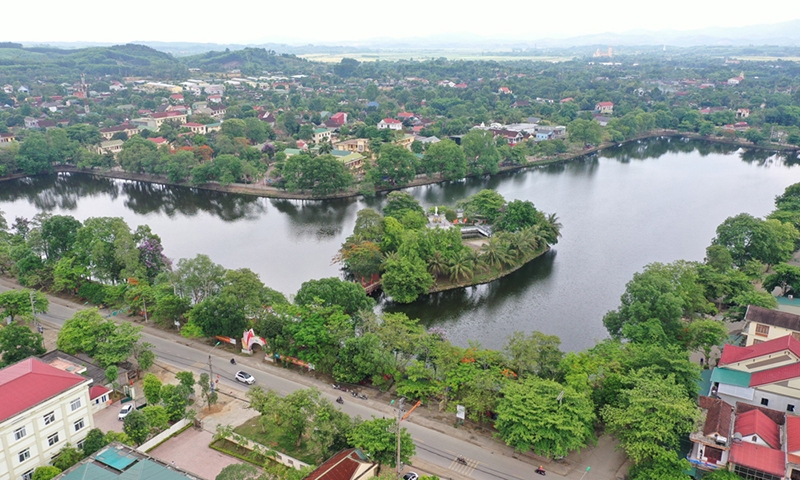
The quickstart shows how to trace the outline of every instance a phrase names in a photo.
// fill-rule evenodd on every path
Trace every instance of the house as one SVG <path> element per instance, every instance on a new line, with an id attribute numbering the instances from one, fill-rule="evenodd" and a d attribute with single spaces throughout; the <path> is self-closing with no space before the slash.
<path id="1" fill-rule="evenodd" d="M 216 95 L 208 95 L 207 100 L 212 103 L 216 103 L 218 104 L 222 102 L 222 95 L 214 94 Z"/>
<path id="2" fill-rule="evenodd" d="M 95 147 L 95 151 L 100 155 L 107 154 L 112 154 L 116 159 L 116 156 L 122 149 L 124 141 L 120 140 L 105 140 L 107 141 L 102 141 L 99 145 Z"/>
<path id="3" fill-rule="evenodd" d="M 204 93 L 208 94 L 209 95 L 221 95 L 224 93 L 225 89 L 224 85 L 216 84 L 214 85 L 208 85 L 204 87 Z"/>
<path id="4" fill-rule="evenodd" d="M 498 90 L 498 94 L 503 95 L 508 95 L 512 94 L 512 90 L 507 87 L 503 86 L 505 87 L 500 87 Z"/>
<path id="5" fill-rule="evenodd" d="M 190 129 L 192 133 L 196 134 L 200 134 L 203 135 L 207 133 L 207 130 L 206 125 L 192 122 L 190 122 L 183 125 L 183 127 Z"/>
<path id="6" fill-rule="evenodd" d="M 612 102 L 598 102 L 595 107 L 595 111 L 601 114 L 606 115 L 613 115 L 613 111 L 614 103 Z"/>
<path id="7" fill-rule="evenodd" d="M 172 93 L 180 93 L 183 87 L 175 85 L 159 82 L 147 82 L 142 85 L 139 88 L 149 93 L 154 93 L 157 91 L 166 91 Z"/>
<path id="8" fill-rule="evenodd" d="M 399 112 L 397 115 L 397 119 L 401 121 L 411 120 L 415 118 L 414 114 L 410 112 Z"/>
<path id="9" fill-rule="evenodd" d="M 427 137 L 416 135 L 414 137 L 414 141 L 418 141 L 424 145 L 429 145 L 440 142 L 441 141 L 438 137 L 434 136 Z"/>
<path id="10" fill-rule="evenodd" d="M 735 86 L 740 84 L 744 79 L 744 76 L 743 71 L 739 76 L 727 79 L 727 85 L 731 86 Z"/>
<path id="11" fill-rule="evenodd" d="M 93 363 L 93 360 L 85 354 L 71 355 L 59 350 L 53 350 L 38 357 L 49 365 L 63 371 L 77 374 L 92 379 L 93 383 L 89 392 L 93 414 L 111 404 L 110 394 L 111 390 L 101 385 L 108 381 L 105 375 L 105 369 Z M 120 366 L 118 381 L 122 384 L 126 384 L 135 377 L 136 372 L 125 369 Z"/>
<path id="12" fill-rule="evenodd" d="M 505 129 L 488 129 L 493 134 L 495 138 L 501 137 L 506 139 L 507 143 L 512 146 L 524 140 L 524 134 L 519 131 L 513 131 Z"/>
<path id="13" fill-rule="evenodd" d="M 749 347 L 767 341 L 790 335 L 799 340 L 800 340 L 800 315 L 749 305 L 744 316 L 745 325 L 743 331 L 746 336 L 745 346 Z"/>
<path id="14" fill-rule="evenodd" d="M 771 479 L 783 479 L 786 472 L 786 455 L 784 451 L 785 445 L 781 443 L 782 431 L 787 417 L 783 413 L 764 408 L 752 407 L 744 405 L 737 405 L 734 427 L 734 438 L 730 448 L 729 462 L 734 472 L 746 478 Z"/>
<path id="15" fill-rule="evenodd" d="M 566 127 L 561 125 L 557 126 L 540 125 L 536 125 L 534 134 L 535 133 L 538 139 L 539 134 L 543 134 L 552 137 L 551 139 L 562 139 L 566 137 Z"/>
<path id="16" fill-rule="evenodd" d="M 415 135 L 405 134 L 400 138 L 393 142 L 394 144 L 402 147 L 408 149 L 406 150 L 411 150 L 411 146 L 415 139 Z"/>
<path id="17" fill-rule="evenodd" d="M 748 118 L 750 114 L 750 110 L 746 108 L 738 108 L 736 112 L 736 118 Z"/>
<path id="18" fill-rule="evenodd" d="M 122 124 L 116 126 L 104 128 L 100 129 L 100 132 L 104 139 L 111 140 L 114 135 L 121 132 L 126 134 L 129 138 L 139 132 L 139 130 L 136 126 L 129 124 Z"/>
<path id="19" fill-rule="evenodd" d="M 334 149 L 330 153 L 340 161 L 352 172 L 357 174 L 363 172 L 364 157 L 363 155 L 343 150 Z"/>
<path id="20" fill-rule="evenodd" d="M 601 127 L 605 127 L 610 122 L 612 118 L 610 117 L 605 116 L 601 115 L 593 115 L 593 119 L 600 124 Z"/>
<path id="21" fill-rule="evenodd" d="M 340 127 L 346 124 L 347 120 L 348 114 L 343 112 L 337 112 L 336 114 L 332 115 L 328 121 L 336 125 L 336 127 Z"/>
<path id="22" fill-rule="evenodd" d="M 8 84 L 7 84 L 3 86 L 3 89 L 4 93 L 8 94 L 12 94 L 14 90 L 12 85 Z"/>
<path id="23" fill-rule="evenodd" d="M 67 443 L 81 447 L 87 433 L 95 426 L 90 409 L 89 387 L 93 380 L 51 366 L 39 359 L 31 357 L 0 370 L 0 437 L 5 455 L 0 456 L 0 479 L 31 479 L 35 468 L 49 464 Z"/>
<path id="24" fill-rule="evenodd" d="M 573 102 L 574 100 L 574 98 L 572 97 L 565 97 L 567 98 L 563 98 L 559 101 L 561 105 L 569 102 Z"/>
<path id="25" fill-rule="evenodd" d="M 313 140 L 315 144 L 318 144 L 325 141 L 329 142 L 331 141 L 331 137 L 333 130 L 326 128 L 315 128 L 313 135 Z"/>
<path id="26" fill-rule="evenodd" d="M 762 406 L 781 411 L 794 412 L 800 403 L 800 341 L 791 335 L 781 337 L 744 347 L 729 345 L 724 346 L 718 365 L 711 373 L 711 394 L 733 405 L 737 403 Z"/>
<path id="27" fill-rule="evenodd" d="M 207 133 L 219 131 L 221 130 L 222 122 L 218 122 L 214 123 L 208 124 L 206 126 L 206 131 Z"/>
<path id="28" fill-rule="evenodd" d="M 378 123 L 376 128 L 381 129 L 402 130 L 402 122 L 392 118 L 385 118 Z"/>
<path id="29" fill-rule="evenodd" d="M 38 128 L 45 129 L 45 130 L 53 128 L 56 128 L 57 126 L 56 122 L 54 120 L 46 119 L 41 119 L 37 121 Z"/>
<path id="30" fill-rule="evenodd" d="M 109 90 L 112 91 L 120 91 L 127 90 L 127 88 L 125 85 L 118 81 L 112 81 L 109 86 Z"/>
<path id="31" fill-rule="evenodd" d="M 173 123 L 177 122 L 181 124 L 185 124 L 187 120 L 187 114 L 178 112 L 170 111 L 163 112 L 159 112 L 151 114 L 151 118 L 155 120 L 155 125 L 158 129 L 164 122 L 168 121 Z"/>
<path id="32" fill-rule="evenodd" d="M 182 94 L 176 93 L 171 95 L 170 94 L 170 99 L 172 102 L 179 103 L 183 103 L 184 101 L 184 97 Z"/>
<path id="33" fill-rule="evenodd" d="M 169 145 L 168 141 L 164 138 L 159 136 L 160 137 L 153 137 L 147 139 L 159 146 L 164 145 Z"/>
<path id="34" fill-rule="evenodd" d="M 339 452 L 329 459 L 324 462 L 316 469 L 309 474 L 304 480 L 367 480 L 377 475 L 378 464 L 369 460 L 365 454 L 359 449 L 355 448 L 350 448 Z"/>
<path id="35" fill-rule="evenodd" d="M 209 107 L 211 111 L 211 116 L 219 119 L 224 118 L 224 117 L 226 113 L 226 107 L 218 104 L 217 105 L 213 105 Z"/>
<path id="36" fill-rule="evenodd" d="M 24 120 L 24 127 L 27 129 L 38 128 L 38 119 L 31 117 L 25 117 Z"/>
<path id="37" fill-rule="evenodd" d="M 276 120 L 275 115 L 269 112 L 264 112 L 258 116 L 259 120 L 263 121 L 272 127 L 274 127 L 276 123 Z"/>
<path id="38" fill-rule="evenodd" d="M 369 144 L 369 139 L 361 138 L 357 138 L 336 143 L 334 146 L 336 149 L 343 150 L 350 152 L 359 153 L 366 153 L 370 151 Z"/>
<path id="39" fill-rule="evenodd" d="M 0 144 L 9 144 L 16 141 L 15 135 L 11 133 L 0 133 Z"/>
<path id="40" fill-rule="evenodd" d="M 733 426 L 734 408 L 722 399 L 705 396 L 699 396 L 698 405 L 701 410 L 701 421 L 702 429 L 689 435 L 692 443 L 692 448 L 687 457 L 692 465 L 702 470 L 714 470 L 720 468 L 724 468 L 727 463 L 730 450 L 730 441 Z"/>
<path id="41" fill-rule="evenodd" d="M 147 117 L 141 117 L 130 120 L 130 123 L 139 130 L 145 129 L 152 130 L 157 130 L 158 128 L 156 123 L 156 119 Z"/>
<path id="42" fill-rule="evenodd" d="M 126 480 L 135 479 L 178 480 L 184 479 L 198 480 L 204 480 L 199 476 L 175 466 L 174 462 L 170 464 L 152 457 L 134 448 L 114 442 L 79 462 L 53 478 L 60 480 Z"/>

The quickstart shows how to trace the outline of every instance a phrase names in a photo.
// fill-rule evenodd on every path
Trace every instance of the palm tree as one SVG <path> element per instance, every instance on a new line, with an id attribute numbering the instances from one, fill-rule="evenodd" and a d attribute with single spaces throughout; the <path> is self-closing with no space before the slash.
<path id="1" fill-rule="evenodd" d="M 488 266 L 493 267 L 498 267 L 509 262 L 509 253 L 507 247 L 500 237 L 491 237 L 488 242 L 481 246 L 482 257 Z"/>
<path id="2" fill-rule="evenodd" d="M 452 281 L 458 281 L 459 277 L 463 277 L 465 279 L 470 278 L 473 274 L 474 264 L 473 260 L 468 252 L 464 250 L 461 250 L 450 258 L 448 262 L 448 269 L 449 275 Z"/>
<path id="3" fill-rule="evenodd" d="M 561 231 L 562 225 L 559 220 L 556 214 L 552 213 L 547 216 L 547 224 L 552 235 L 551 241 L 547 243 L 554 244 L 558 241 L 556 240 L 561 237 Z"/>
<path id="4" fill-rule="evenodd" d="M 440 251 L 435 251 L 433 255 L 429 258 L 428 263 L 428 272 L 435 277 L 440 276 L 446 272 L 447 268 L 447 259 L 442 255 Z"/>
<path id="5" fill-rule="evenodd" d="M 324 141 L 320 143 L 318 151 L 320 155 L 329 154 L 333 149 L 332 143 L 329 141 Z"/>
<path id="6" fill-rule="evenodd" d="M 538 229 L 534 228 L 528 228 L 521 230 L 518 234 L 520 241 L 525 247 L 527 250 L 534 251 L 538 249 L 540 244 L 540 238 L 538 234 Z"/>

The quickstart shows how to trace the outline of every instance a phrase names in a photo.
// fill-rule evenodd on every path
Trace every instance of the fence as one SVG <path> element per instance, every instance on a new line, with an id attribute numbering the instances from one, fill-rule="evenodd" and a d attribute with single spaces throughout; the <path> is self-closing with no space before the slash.
<path id="1" fill-rule="evenodd" d="M 191 421 L 187 419 L 181 419 L 168 429 L 160 433 L 137 448 L 137 451 L 144 453 L 152 449 L 191 423 Z"/>

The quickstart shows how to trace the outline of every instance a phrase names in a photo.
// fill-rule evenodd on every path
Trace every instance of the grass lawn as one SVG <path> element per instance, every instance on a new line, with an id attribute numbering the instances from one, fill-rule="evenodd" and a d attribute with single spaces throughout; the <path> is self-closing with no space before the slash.
<path id="1" fill-rule="evenodd" d="M 287 439 L 282 430 L 273 424 L 269 424 L 264 431 L 259 423 L 259 417 L 253 417 L 241 425 L 235 428 L 234 432 L 238 433 L 246 438 L 283 453 L 309 464 L 317 464 L 318 460 L 313 452 L 308 452 L 306 442 L 301 442 L 299 448 L 295 443 L 293 439 Z"/>

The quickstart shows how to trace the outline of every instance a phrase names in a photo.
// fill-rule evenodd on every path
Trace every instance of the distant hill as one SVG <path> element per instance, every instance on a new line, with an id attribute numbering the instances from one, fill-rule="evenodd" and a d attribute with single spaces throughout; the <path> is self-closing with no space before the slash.
<path id="1" fill-rule="evenodd" d="M 0 48 L 0 74 L 13 75 L 36 69 L 38 75 L 57 76 L 75 72 L 96 75 L 112 74 L 126 76 L 152 75 L 167 78 L 184 77 L 188 71 L 185 65 L 179 62 L 171 55 L 146 46 L 129 44 L 106 47 L 94 47 L 75 49 L 64 49 L 45 46 L 16 48 Z"/>
<path id="2" fill-rule="evenodd" d="M 274 51 L 261 48 L 252 48 L 248 47 L 240 50 L 213 51 L 198 55 L 183 57 L 179 60 L 188 67 L 199 68 L 204 71 L 227 71 L 238 68 L 244 75 L 255 75 L 267 71 L 281 71 L 285 73 L 311 73 L 318 65 L 310 63 L 306 60 L 287 54 L 278 54 Z"/>

